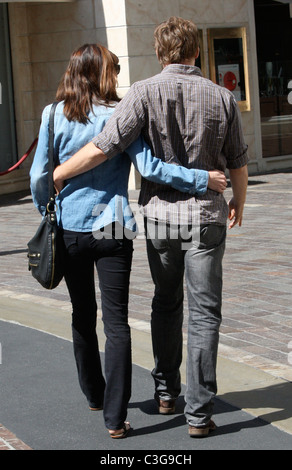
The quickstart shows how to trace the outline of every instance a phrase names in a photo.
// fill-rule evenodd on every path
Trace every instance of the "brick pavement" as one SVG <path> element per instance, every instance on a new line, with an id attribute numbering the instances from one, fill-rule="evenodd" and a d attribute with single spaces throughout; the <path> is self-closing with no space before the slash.
<path id="1" fill-rule="evenodd" d="M 292 369 L 289 360 L 292 354 L 292 291 L 291 287 L 292 269 L 292 172 L 249 177 L 249 184 L 243 226 L 228 231 L 226 251 L 224 259 L 223 318 L 221 329 L 219 352 L 221 356 L 248 364 L 282 378 L 292 381 Z M 144 240 L 137 240 L 132 280 L 131 315 L 136 318 L 151 319 L 149 306 L 152 296 L 152 288 L 145 255 Z M 185 303 L 185 311 L 184 334 L 187 329 L 187 306 Z M 230 187 L 226 192 L 227 201 L 232 193 Z"/>
<path id="2" fill-rule="evenodd" d="M 292 338 L 292 295 L 291 291 L 292 263 L 291 257 L 292 245 L 291 227 L 292 223 L 292 173 L 286 173 L 249 177 L 249 185 L 243 228 L 236 228 L 228 232 L 227 246 L 224 261 L 224 279 L 223 320 L 221 330 L 221 345 L 242 350 L 251 356 L 254 355 L 279 364 L 288 365 L 289 343 Z M 26 244 L 39 222 L 39 216 L 32 204 L 30 195 L 17 198 L 10 196 L 0 196 L 0 256 L 1 260 L 0 281 L 1 290 L 26 293 L 65 301 L 69 301 L 64 283 L 53 292 L 45 291 L 35 282 L 27 271 Z M 144 240 L 142 233 L 135 242 L 135 250 L 131 284 L 130 317 L 148 323 L 150 318 L 150 309 L 153 287 L 147 263 Z M 137 209 L 135 202 L 137 192 L 130 192 L 133 208 Z M 185 332 L 187 320 L 187 307 L 186 305 L 185 324 Z M 143 226 L 137 213 L 138 225 Z M 226 193 L 226 199 L 230 194 L 230 188 Z"/>
<path id="3" fill-rule="evenodd" d="M 292 325 L 292 238 L 291 234 L 292 220 L 292 172 L 249 177 L 249 185 L 243 227 L 229 230 L 224 265 L 223 321 L 221 326 L 220 347 L 220 354 L 247 363 L 288 380 L 292 380 L 292 371 L 289 362 L 289 352 L 292 356 Z M 1 263 L 0 276 L 0 295 L 9 296 L 22 293 L 68 303 L 68 297 L 66 287 L 63 282 L 54 292 L 44 291 L 33 279 L 27 269 L 26 242 L 33 234 L 39 222 L 39 216 L 31 201 L 31 195 L 19 194 L 15 196 L 0 196 L 0 259 Z M 131 280 L 131 293 L 129 311 L 132 327 L 149 330 L 153 286 L 148 268 L 143 229 L 135 242 L 134 259 Z M 136 198 L 138 191 L 130 191 L 130 200 L 137 217 L 139 229 L 142 229 L 142 221 L 137 211 Z M 185 311 L 184 334 L 187 329 L 188 310 L 185 302 Z M 232 190 L 226 189 L 226 200 L 230 195 Z"/>
<path id="4" fill-rule="evenodd" d="M 292 369 L 289 363 L 292 353 L 292 291 L 291 287 L 292 271 L 292 172 L 281 173 L 249 177 L 249 184 L 243 228 L 235 228 L 228 233 L 224 266 L 223 319 L 221 329 L 219 354 L 224 357 L 247 364 L 281 378 L 292 381 Z M 24 295 L 50 304 L 55 302 L 70 307 L 64 282 L 53 292 L 43 290 L 33 279 L 27 269 L 26 244 L 35 231 L 40 219 L 29 194 L 22 193 L 12 196 L 0 196 L 0 296 L 18 298 Z M 129 308 L 130 323 L 133 328 L 149 331 L 149 327 L 153 287 L 148 267 L 143 233 L 135 241 L 134 259 L 131 280 L 131 292 Z M 130 191 L 130 198 L 135 211 L 137 208 L 136 201 L 137 191 Z M 184 334 L 186 334 L 188 313 L 185 302 Z M 226 200 L 230 197 L 231 191 L 229 187 L 226 192 Z M 141 217 L 137 213 L 138 225 L 142 227 Z M 3 440 L 0 432 L 0 445 Z"/>

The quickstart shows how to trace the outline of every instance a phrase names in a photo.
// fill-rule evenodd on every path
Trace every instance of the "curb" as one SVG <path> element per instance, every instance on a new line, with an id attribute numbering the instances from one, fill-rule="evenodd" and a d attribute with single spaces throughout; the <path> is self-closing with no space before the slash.
<path id="1" fill-rule="evenodd" d="M 32 449 L 19 439 L 11 432 L 5 428 L 1 423 L 0 425 L 0 450 L 32 450 Z"/>

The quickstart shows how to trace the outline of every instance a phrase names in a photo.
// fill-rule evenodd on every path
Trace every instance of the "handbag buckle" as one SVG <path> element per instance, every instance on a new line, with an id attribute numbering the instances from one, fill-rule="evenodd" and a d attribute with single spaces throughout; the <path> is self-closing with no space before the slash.
<path id="1" fill-rule="evenodd" d="M 56 212 L 56 208 L 57 206 L 54 198 L 51 198 L 47 205 L 47 208 L 46 206 L 47 213 L 51 214 L 55 212 Z"/>

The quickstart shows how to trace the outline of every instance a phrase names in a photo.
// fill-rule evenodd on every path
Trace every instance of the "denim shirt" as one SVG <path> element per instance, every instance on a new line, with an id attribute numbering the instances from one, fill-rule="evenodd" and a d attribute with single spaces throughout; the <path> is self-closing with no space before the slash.
<path id="1" fill-rule="evenodd" d="M 98 230 L 117 221 L 125 228 L 135 232 L 136 228 L 135 219 L 128 200 L 128 181 L 132 162 L 137 170 L 144 177 L 154 182 L 169 185 L 180 191 L 195 195 L 202 195 L 207 191 L 208 177 L 208 172 L 203 170 L 188 169 L 174 164 L 167 164 L 158 158 L 152 156 L 150 148 L 141 137 L 134 142 L 122 153 L 91 170 L 66 181 L 65 186 L 56 199 L 58 224 L 66 230 L 85 232 Z M 88 114 L 90 121 L 86 124 L 68 121 L 63 112 L 63 101 L 56 106 L 54 125 L 55 129 L 54 142 L 54 152 L 61 164 L 68 159 L 101 132 L 104 126 L 114 111 L 114 107 L 108 107 L 101 105 L 93 107 L 93 111 Z M 43 110 L 37 148 L 30 172 L 32 197 L 35 205 L 44 217 L 48 198 L 48 127 L 51 104 Z"/>

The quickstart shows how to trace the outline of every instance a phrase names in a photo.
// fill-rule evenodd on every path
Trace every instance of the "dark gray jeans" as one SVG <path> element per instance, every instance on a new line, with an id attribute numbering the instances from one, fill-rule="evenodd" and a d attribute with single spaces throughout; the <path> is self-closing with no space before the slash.
<path id="1" fill-rule="evenodd" d="M 213 398 L 217 392 L 216 367 L 219 336 L 219 329 L 221 321 L 222 285 L 222 262 L 225 249 L 226 227 L 221 225 L 206 225 L 194 228 L 159 223 L 146 219 L 145 224 L 149 265 L 155 286 L 155 292 L 152 304 L 152 316 L 151 321 L 153 348 L 155 366 L 152 372 L 155 383 L 155 393 L 157 397 L 167 400 L 178 397 L 181 389 L 180 368 L 182 357 L 182 334 L 184 287 L 184 272 L 185 274 L 189 312 L 187 358 L 187 382 L 185 414 L 188 424 L 199 427 L 209 422 L 213 411 Z"/>

